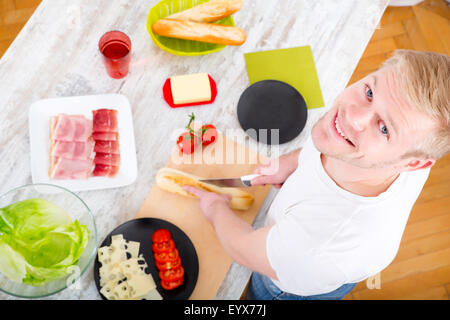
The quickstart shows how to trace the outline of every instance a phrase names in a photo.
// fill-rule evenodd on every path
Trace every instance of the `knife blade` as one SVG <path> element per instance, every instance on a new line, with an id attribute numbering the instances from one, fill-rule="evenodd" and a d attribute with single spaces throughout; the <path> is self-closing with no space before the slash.
<path id="1" fill-rule="evenodd" d="M 212 179 L 203 179 L 199 181 L 201 182 L 213 184 L 220 187 L 251 187 L 251 180 L 255 178 L 256 177 L 261 176 L 258 174 L 251 174 L 253 175 L 249 175 L 243 176 L 239 178 L 234 178 Z"/>

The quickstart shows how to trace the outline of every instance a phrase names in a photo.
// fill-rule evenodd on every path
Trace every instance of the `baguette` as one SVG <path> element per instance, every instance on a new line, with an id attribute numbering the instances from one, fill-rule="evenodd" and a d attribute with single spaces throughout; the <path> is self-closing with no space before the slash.
<path id="1" fill-rule="evenodd" d="M 198 198 L 194 195 L 183 190 L 183 186 L 190 185 L 209 192 L 214 192 L 218 194 L 226 194 L 231 195 L 230 208 L 240 210 L 248 210 L 252 205 L 254 201 L 254 197 L 252 195 L 237 188 L 225 188 L 216 186 L 216 185 L 200 182 L 202 178 L 194 175 L 170 168 L 161 168 L 156 175 L 156 182 L 157 186 L 164 190 L 184 196 L 192 198 Z"/>
<path id="2" fill-rule="evenodd" d="M 168 16 L 165 18 L 191 21 L 196 22 L 213 22 L 224 18 L 238 11 L 242 8 L 242 0 L 210 0 L 210 1 L 193 7 L 189 9 Z"/>
<path id="3" fill-rule="evenodd" d="M 152 25 L 152 29 L 155 34 L 168 37 L 218 44 L 227 45 L 240 45 L 246 41 L 246 33 L 241 29 L 237 27 L 205 23 L 186 21 L 183 20 L 169 19 L 164 18 L 157 21 Z"/>

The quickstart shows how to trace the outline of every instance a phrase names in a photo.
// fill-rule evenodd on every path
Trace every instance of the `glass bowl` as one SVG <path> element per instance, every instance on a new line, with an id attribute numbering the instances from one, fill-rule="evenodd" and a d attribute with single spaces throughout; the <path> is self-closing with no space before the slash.
<path id="1" fill-rule="evenodd" d="M 78 268 L 74 268 L 72 273 L 62 278 L 52 281 L 40 286 L 35 286 L 19 283 L 9 279 L 0 272 L 0 290 L 6 293 L 17 297 L 26 298 L 38 298 L 52 295 L 63 290 L 71 285 L 83 275 L 92 261 L 96 254 L 97 248 L 97 232 L 94 218 L 89 208 L 81 198 L 72 192 L 65 188 L 49 184 L 29 184 L 13 189 L 0 196 L 0 208 L 2 208 L 16 202 L 34 198 L 40 198 L 51 202 L 63 208 L 69 215 L 73 221 L 77 219 L 80 223 L 88 228 L 89 232 L 89 238 L 88 243 L 78 261 Z"/>
<path id="2" fill-rule="evenodd" d="M 151 9 L 147 17 L 147 30 L 155 44 L 156 45 L 165 51 L 175 55 L 184 56 L 193 56 L 204 55 L 220 51 L 226 47 L 225 45 L 215 44 L 203 42 L 179 39 L 161 36 L 154 34 L 151 27 L 153 23 L 160 19 L 170 15 L 190 8 L 210 0 L 162 0 L 153 7 Z M 235 25 L 234 21 L 231 15 L 213 23 L 231 26 Z"/>

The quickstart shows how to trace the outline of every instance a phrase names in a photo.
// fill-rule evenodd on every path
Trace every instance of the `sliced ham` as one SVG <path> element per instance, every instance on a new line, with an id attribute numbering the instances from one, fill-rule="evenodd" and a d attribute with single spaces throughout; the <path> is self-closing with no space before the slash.
<path id="1" fill-rule="evenodd" d="M 57 116 L 50 119 L 50 140 L 71 141 L 78 141 L 83 142 L 88 140 L 92 133 L 92 121 L 87 119 L 83 116 L 75 115 L 69 115 L 61 114 Z"/>
<path id="2" fill-rule="evenodd" d="M 62 141 L 56 140 L 58 141 L 54 141 L 51 147 L 50 154 L 53 157 L 77 160 L 77 159 L 84 160 L 90 159 L 91 157 L 94 145 L 94 141 L 90 140 L 83 142 Z"/>
<path id="3" fill-rule="evenodd" d="M 117 127 L 118 123 L 117 116 L 117 110 L 107 109 L 99 109 L 93 111 L 93 131 L 96 132 L 117 132 Z"/>
<path id="4" fill-rule="evenodd" d="M 94 176 L 100 176 L 113 177 L 117 174 L 119 170 L 119 166 L 113 166 L 98 164 L 96 164 L 94 170 L 92 174 Z"/>
<path id="5" fill-rule="evenodd" d="M 111 177 L 116 176 L 120 168 L 120 151 L 118 131 L 118 125 L 117 110 L 107 109 L 99 109 L 93 111 L 93 121 L 89 120 L 82 115 L 75 115 L 59 114 L 58 116 L 50 117 L 50 167 L 49 174 L 52 179 L 87 179 L 90 175 L 94 176 Z M 95 152 L 95 157 L 92 159 L 93 152 Z"/>
<path id="6" fill-rule="evenodd" d="M 95 142 L 95 144 L 94 151 L 100 153 L 108 153 L 119 154 L 119 145 L 118 141 L 109 141 L 99 140 Z"/>
<path id="7" fill-rule="evenodd" d="M 94 132 L 92 135 L 93 139 L 96 141 L 117 141 L 119 140 L 118 133 L 116 132 Z"/>
<path id="8" fill-rule="evenodd" d="M 119 166 L 120 164 L 120 155 L 118 154 L 105 153 L 101 153 L 97 152 L 95 158 L 94 157 L 94 162 L 96 165 L 99 164 L 111 166 Z"/>
<path id="9" fill-rule="evenodd" d="M 78 160 L 59 158 L 52 158 L 51 166 L 49 172 L 50 177 L 54 179 L 87 179 L 93 167 L 93 163 L 91 159 L 87 160 Z"/>
<path id="10" fill-rule="evenodd" d="M 81 115 L 74 115 L 60 114 L 50 118 L 50 165 L 49 176 L 53 179 L 87 179 L 93 167 L 93 161 L 91 157 L 94 146 L 94 142 L 91 137 L 92 133 L 92 121 Z"/>
<path id="11" fill-rule="evenodd" d="M 94 151 L 97 153 L 94 159 L 95 167 L 92 176 L 114 177 L 118 172 L 120 168 L 120 150 L 118 133 L 117 131 L 118 127 L 117 110 L 105 109 L 93 110 L 93 138 L 95 141 Z"/>

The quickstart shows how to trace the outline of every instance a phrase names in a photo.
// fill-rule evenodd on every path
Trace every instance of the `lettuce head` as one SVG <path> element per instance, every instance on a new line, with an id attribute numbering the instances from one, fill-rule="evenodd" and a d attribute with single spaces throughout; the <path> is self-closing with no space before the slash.
<path id="1" fill-rule="evenodd" d="M 72 221 L 70 217 L 65 210 L 53 203 L 43 199 L 35 198 L 14 203 L 10 205 L 0 209 L 0 271 L 10 279 L 17 282 L 38 286 L 63 277 L 70 274 L 76 265 L 88 242 L 89 236 L 89 231 L 86 226 L 80 224 L 78 220 Z"/>

